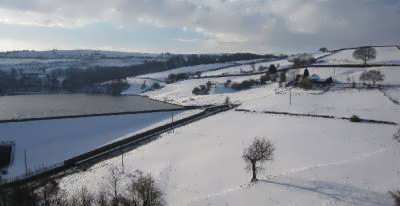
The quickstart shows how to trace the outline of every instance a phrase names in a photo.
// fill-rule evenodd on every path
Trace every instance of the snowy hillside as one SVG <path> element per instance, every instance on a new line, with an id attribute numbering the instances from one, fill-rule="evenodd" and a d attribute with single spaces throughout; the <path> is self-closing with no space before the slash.
<path id="1" fill-rule="evenodd" d="M 26 58 L 45 59 L 49 59 L 68 58 L 70 59 L 86 57 L 87 58 L 112 58 L 133 57 L 131 56 L 140 57 L 154 57 L 158 55 L 154 54 L 146 53 L 124 52 L 112 51 L 90 50 L 60 50 L 38 51 L 34 51 L 25 50 L 21 51 L 0 52 L 0 58 Z"/>
<path id="2" fill-rule="evenodd" d="M 163 134 L 157 139 L 124 154 L 123 165 L 120 156 L 97 163 L 90 168 L 65 177 L 60 180 L 60 186 L 69 194 L 76 194 L 85 185 L 91 194 L 109 189 L 110 171 L 116 168 L 123 172 L 119 184 L 122 189 L 128 182 L 130 173 L 138 169 L 151 174 L 163 192 L 167 206 L 194 206 L 291 205 L 389 206 L 394 204 L 388 191 L 400 190 L 400 144 L 397 136 L 400 132 L 400 68 L 395 66 L 373 67 L 316 67 L 308 68 L 310 76 L 319 80 L 315 87 L 307 90 L 297 86 L 286 87 L 270 80 L 261 83 L 260 78 L 263 74 L 255 74 L 242 72 L 243 76 L 220 76 L 224 74 L 234 74 L 253 69 L 250 65 L 237 65 L 237 61 L 223 64 L 211 64 L 180 68 L 170 71 L 139 76 L 128 80 L 131 86 L 125 94 L 138 94 L 159 100 L 185 105 L 204 105 L 230 103 L 240 104 L 237 108 L 202 119 Z M 89 149 L 98 147 L 137 132 L 168 122 L 171 117 L 170 113 L 147 114 L 55 120 L 20 123 L 0 124 L 0 131 L 10 137 L 16 136 L 19 163 L 11 168 L 13 174 L 22 174 L 24 170 L 20 153 L 33 144 L 33 148 L 26 151 L 33 154 L 30 160 L 34 166 L 40 167 L 45 158 L 45 165 L 54 163 Z M 242 158 L 243 150 L 249 146 L 256 136 L 270 139 L 275 147 L 274 159 L 265 163 L 265 169 L 258 174 L 260 181 L 250 184 L 251 177 Z M 376 63 L 389 64 L 400 61 L 399 49 L 389 47 L 378 47 Z M 354 60 L 350 50 L 345 50 L 323 58 L 326 63 L 335 64 L 361 63 Z M 369 70 L 379 70 L 384 76 L 384 80 L 377 83 L 381 86 L 369 85 L 360 79 L 361 73 Z M 194 73 L 200 71 L 205 78 L 192 78 L 167 84 L 164 80 L 172 73 Z M 312 81 L 304 73 L 304 69 L 292 69 L 285 74 L 288 80 L 297 75 L 306 80 Z M 286 69 L 291 64 L 286 60 L 258 63 L 256 67 L 277 64 Z M 70 149 L 46 159 L 46 154 L 66 146 Z M 247 80 L 255 83 L 245 88 L 233 88 L 233 84 L 242 83 Z M 208 85 L 207 93 L 195 94 L 193 88 Z M 177 119 L 200 111 L 196 110 L 178 114 Z M 354 115 L 366 120 L 352 121 L 345 119 Z M 38 141 L 33 142 L 27 136 L 27 132 L 34 135 Z M 321 87 L 330 76 L 333 83 Z M 41 149 L 41 144 L 51 145 L 50 149 Z M 49 129 L 48 135 L 38 135 Z M 156 83 L 160 88 L 152 88 Z M 326 55 L 321 53 L 313 55 Z"/>
<path id="3" fill-rule="evenodd" d="M 373 70 L 377 70 L 384 74 L 385 78 L 382 83 L 385 84 L 396 85 L 400 85 L 400 66 L 393 66 L 389 67 L 372 67 L 368 68 L 354 67 L 342 68 L 338 69 L 338 68 L 315 67 L 308 68 L 310 74 L 317 74 L 319 77 L 324 78 L 332 77 L 336 80 L 345 83 L 349 83 L 354 81 L 358 81 L 361 74 L 365 71 Z"/>
<path id="4" fill-rule="evenodd" d="M 154 83 L 158 83 L 161 86 L 165 86 L 165 82 L 170 74 L 189 73 L 193 74 L 197 72 L 201 72 L 201 76 L 219 75 L 226 74 L 237 74 L 241 71 L 250 71 L 251 67 L 250 65 L 254 63 L 256 69 L 260 66 L 268 66 L 271 64 L 278 64 L 282 63 L 282 66 L 290 64 L 287 60 L 269 61 L 261 63 L 256 63 L 265 60 L 259 59 L 255 60 L 237 61 L 224 63 L 204 64 L 199 65 L 182 67 L 162 72 L 152 73 L 149 74 L 136 76 L 137 77 L 128 78 L 128 82 L 130 86 L 127 91 L 124 92 L 124 94 L 140 94 L 149 90 Z M 187 90 L 191 88 L 186 87 Z M 203 80 L 198 82 L 204 82 Z"/>
<path id="5" fill-rule="evenodd" d="M 307 118 L 295 118 L 280 116 L 271 116 L 263 114 L 245 114 L 233 111 L 192 124 L 187 127 L 176 130 L 174 134 L 165 134 L 157 141 L 126 154 L 125 171 L 141 170 L 152 173 L 157 179 L 166 195 L 167 205 L 244 205 L 248 204 L 257 205 L 288 205 L 297 203 L 303 205 L 321 205 L 329 203 L 339 205 L 390 205 L 391 201 L 386 191 L 396 189 L 400 182 L 397 172 L 400 168 L 396 162 L 400 155 L 398 144 L 391 138 L 397 127 L 389 126 L 359 124 L 338 120 L 326 120 Z M 241 158 L 241 151 L 257 136 L 267 137 L 273 141 L 277 149 L 276 158 L 261 175 L 263 180 L 256 185 L 248 185 L 250 176 L 244 169 L 245 165 Z M 76 191 L 83 185 L 90 185 L 93 191 L 103 187 L 112 166 L 120 167 L 120 159 L 116 158 L 96 165 L 89 171 L 66 177 L 61 184 L 70 192 Z"/>
<path id="6" fill-rule="evenodd" d="M 400 62 L 400 49 L 397 47 L 392 46 L 394 47 L 376 47 L 377 57 L 375 60 L 371 60 L 370 63 L 381 64 L 399 64 Z M 345 49 L 347 50 L 342 50 L 330 56 L 320 59 L 323 61 L 319 64 L 362 64 L 362 62 L 363 61 L 354 59 L 353 56 L 354 49 Z"/>
<path id="7" fill-rule="evenodd" d="M 239 74 L 242 72 L 249 72 L 253 71 L 252 65 L 251 64 L 247 64 L 247 65 L 234 66 L 219 70 L 206 72 L 202 73 L 202 76 L 223 75 L 226 74 Z M 284 68 L 290 64 L 286 59 L 282 60 L 272 61 L 267 62 L 259 63 L 254 64 L 255 71 L 259 71 L 257 69 L 262 66 L 263 67 L 268 67 L 273 64 L 277 66 L 279 68 Z"/>
<path id="8" fill-rule="evenodd" d="M 78 68 L 86 68 L 98 66 L 115 66 L 120 67 L 141 64 L 147 61 L 165 61 L 167 57 L 163 55 L 159 54 L 136 53 L 108 51 L 88 50 L 53 50 L 49 51 L 22 51 L 0 52 L 0 69 L 6 70 L 11 69 L 64 69 L 73 67 Z"/>
<path id="9" fill-rule="evenodd" d="M 152 174 L 165 194 L 166 204 L 171 206 L 188 205 L 198 206 L 209 205 L 217 206 L 222 205 L 236 206 L 247 205 L 360 205 L 364 206 L 393 205 L 392 199 L 387 192 L 400 189 L 400 165 L 397 161 L 400 157 L 400 144 L 392 137 L 399 129 L 398 125 L 367 123 L 356 123 L 341 119 L 270 114 L 263 112 L 270 111 L 305 114 L 330 115 L 337 117 L 348 117 L 355 115 L 364 118 L 400 123 L 400 105 L 395 101 L 400 99 L 400 91 L 397 86 L 400 76 L 397 67 L 368 68 L 378 69 L 386 76 L 382 84 L 391 86 L 383 89 L 355 89 L 335 86 L 329 90 L 305 90 L 297 88 L 280 88 L 277 82 L 254 86 L 250 89 L 237 91 L 221 86 L 228 80 L 235 82 L 251 79 L 258 79 L 261 75 L 199 79 L 191 79 L 170 84 L 162 84 L 163 88 L 142 93 L 152 98 L 188 105 L 221 104 L 228 96 L 233 103 L 240 103 L 239 109 L 251 110 L 253 112 L 237 111 L 233 110 L 207 118 L 176 130 L 174 133 L 164 134 L 159 139 L 126 154 L 124 171 L 132 171 L 139 169 Z M 70 193 L 75 193 L 84 185 L 89 185 L 92 192 L 107 189 L 106 185 L 112 168 L 121 168 L 120 158 L 115 158 L 97 164 L 87 171 L 68 176 L 61 181 L 61 186 Z M 275 159 L 265 164 L 265 169 L 260 174 L 260 182 L 249 184 L 250 175 L 245 169 L 245 164 L 241 156 L 244 149 L 250 144 L 254 137 L 264 137 L 270 139 L 276 147 Z M 345 82 L 349 79 L 360 83 L 359 76 L 366 68 L 310 68 L 310 74 L 316 74 L 322 78 L 333 77 L 334 81 Z M 400 61 L 396 50 L 385 48 L 377 50 L 382 55 L 376 62 L 389 63 Z M 209 95 L 193 95 L 191 89 L 209 81 L 213 84 Z M 329 57 L 333 62 L 345 63 L 353 57 L 351 52 L 344 51 Z M 237 72 L 235 67 L 226 68 L 224 72 Z M 127 183 L 123 178 L 122 185 Z M 291 105 L 289 102 L 291 92 Z"/>

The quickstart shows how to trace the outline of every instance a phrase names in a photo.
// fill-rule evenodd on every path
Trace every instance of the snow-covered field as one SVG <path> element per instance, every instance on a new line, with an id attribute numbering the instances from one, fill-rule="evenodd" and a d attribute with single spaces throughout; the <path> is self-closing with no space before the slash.
<path id="1" fill-rule="evenodd" d="M 370 63 L 381 64 L 399 64 L 400 62 L 400 49 L 396 47 L 378 47 L 376 48 L 377 54 L 376 59 L 369 61 Z M 319 63 L 322 64 L 360 64 L 364 63 L 360 60 L 353 59 L 353 55 L 354 49 L 348 49 L 346 50 L 339 51 L 339 52 L 325 58 L 322 58 L 323 62 Z"/>
<path id="2" fill-rule="evenodd" d="M 162 72 L 153 73 L 144 75 L 136 76 L 139 78 L 150 78 L 157 79 L 162 81 L 166 80 L 169 74 L 187 73 L 191 72 L 189 73 L 201 72 L 215 69 L 227 66 L 232 66 L 238 64 L 235 62 L 229 62 L 225 63 L 220 63 L 206 64 L 191 66 L 182 67 Z"/>
<path id="3" fill-rule="evenodd" d="M 0 123 L 0 141 L 14 141 L 16 146 L 14 162 L 8 170 L 8 174 L 6 178 L 25 174 L 24 157 L 24 150 L 27 154 L 27 160 L 29 169 L 33 171 L 56 164 L 61 163 L 62 161 L 122 138 L 127 137 L 135 133 L 149 129 L 170 122 L 173 114 L 175 120 L 197 113 L 199 110 L 180 112 L 166 112 L 146 113 L 126 115 L 105 116 L 67 119 L 47 120 L 34 121 L 10 123 Z"/>
<path id="4" fill-rule="evenodd" d="M 129 86 L 130 87 L 121 94 L 140 94 L 147 91 L 151 88 L 154 83 L 158 83 L 161 86 L 165 86 L 165 84 L 163 81 L 159 81 L 155 79 L 143 77 L 144 78 L 137 77 L 133 77 L 127 79 Z"/>
<path id="5" fill-rule="evenodd" d="M 290 63 L 286 60 L 280 60 L 260 63 L 256 63 L 262 61 L 262 59 L 254 59 L 256 60 L 251 60 L 237 61 L 221 63 L 206 64 L 191 66 L 182 67 L 166 71 L 142 75 L 134 77 L 140 79 L 156 79 L 161 81 L 165 81 L 169 74 L 187 73 L 191 73 L 202 72 L 200 76 L 218 75 L 225 74 L 223 73 L 230 74 L 235 74 L 240 73 L 240 70 L 247 71 L 251 70 L 250 64 L 254 63 L 256 70 L 259 66 L 268 66 L 271 64 L 278 64 L 282 66 L 286 66 Z M 242 63 L 244 65 L 238 65 Z"/>
<path id="6" fill-rule="evenodd" d="M 202 72 L 209 73 L 205 71 L 207 71 L 225 67 L 230 66 L 234 66 L 238 64 L 237 62 L 229 62 L 225 63 L 219 63 L 199 65 L 183 67 L 178 68 L 166 71 L 136 76 L 137 77 L 128 78 L 128 82 L 131 86 L 123 94 L 140 94 L 150 89 L 153 83 L 157 83 L 161 86 L 165 86 L 164 81 L 169 77 L 167 76 L 171 74 L 188 73 Z M 246 63 L 260 60 L 249 60 L 242 63 Z"/>
<path id="7" fill-rule="evenodd" d="M 339 117 L 351 117 L 352 115 L 356 115 L 362 118 L 380 120 L 400 122 L 400 109 L 399 105 L 395 105 L 378 90 L 363 90 L 351 89 L 347 90 L 331 91 L 324 94 L 320 94 L 317 92 L 307 92 L 303 90 L 293 89 L 292 91 L 291 106 L 289 100 L 290 93 L 288 89 L 283 90 L 283 89 L 271 94 L 268 98 L 264 98 L 251 101 L 247 101 L 240 106 L 241 109 L 246 109 L 258 111 L 272 111 L 310 114 L 331 115 Z"/>
<path id="8" fill-rule="evenodd" d="M 396 101 L 400 104 L 400 88 L 391 88 L 389 89 L 385 89 L 384 92 L 386 95 Z"/>
<path id="9" fill-rule="evenodd" d="M 178 129 L 172 134 L 165 134 L 157 140 L 125 154 L 125 171 L 132 171 L 139 169 L 153 174 L 165 194 L 168 205 L 273 205 L 391 205 L 391 199 L 387 191 L 397 189 L 400 182 L 398 173 L 400 166 L 397 162 L 400 155 L 399 144 L 391 137 L 397 128 L 393 126 L 351 123 L 347 121 L 306 118 L 297 118 L 230 111 L 192 124 Z M 241 157 L 243 150 L 255 137 L 267 137 L 276 145 L 275 161 L 266 164 L 266 170 L 260 174 L 262 181 L 253 186 L 249 184 L 250 174 L 244 170 L 245 164 Z M 106 189 L 110 168 L 121 167 L 120 158 L 115 158 L 96 165 L 88 171 L 72 175 L 63 179 L 61 186 L 71 193 L 80 189 L 81 185 L 90 185 L 90 190 Z"/>
<path id="10" fill-rule="evenodd" d="M 384 76 L 384 81 L 378 83 L 390 85 L 400 85 L 400 67 L 395 66 L 387 67 L 371 67 L 367 68 L 351 67 L 346 68 L 346 67 L 335 68 L 319 67 L 312 67 L 308 68 L 310 75 L 315 74 L 324 79 L 329 77 L 333 77 L 337 81 L 345 83 L 357 82 L 361 82 L 359 78 L 361 74 L 365 71 L 373 70 L 377 70 L 381 72 Z"/>
<path id="11" fill-rule="evenodd" d="M 392 205 L 392 200 L 387 191 L 398 189 L 400 165 L 396 163 L 400 155 L 399 143 L 393 139 L 393 134 L 398 130 L 398 126 L 352 123 L 348 121 L 284 116 L 230 111 L 192 124 L 176 130 L 174 134 L 165 134 L 156 141 L 130 152 L 125 155 L 125 171 L 133 171 L 139 169 L 150 173 L 155 177 L 165 194 L 168 205 L 297 205 Z M 339 116 L 349 116 L 356 113 L 360 117 L 399 122 L 400 107 L 392 103 L 378 90 L 352 90 L 334 91 L 325 93 L 293 90 L 292 106 L 289 106 L 289 97 L 286 90 L 278 88 L 277 83 L 238 92 L 200 96 L 192 96 L 189 88 L 209 80 L 203 80 L 188 80 L 169 85 L 165 88 L 145 94 L 169 97 L 177 102 L 185 103 L 184 99 L 192 103 L 203 103 L 222 102 L 228 94 L 233 101 L 242 103 L 241 108 L 259 110 L 273 110 L 305 113 L 328 114 Z M 265 137 L 271 139 L 277 148 L 274 162 L 266 164 L 266 170 L 261 173 L 262 180 L 256 184 L 249 184 L 250 175 L 244 170 L 245 165 L 241 157 L 241 153 L 254 137 Z M 91 191 L 104 190 L 111 167 L 120 167 L 120 159 L 116 158 L 98 164 L 86 172 L 73 175 L 62 180 L 62 187 L 72 193 L 79 189 L 81 185 L 91 185 Z M 222 82 L 226 80 L 218 78 Z"/>
<path id="12" fill-rule="evenodd" d="M 250 65 L 242 65 L 240 66 L 234 66 L 223 69 L 212 71 L 204 72 L 203 71 L 202 76 L 205 76 L 222 75 L 227 74 L 239 74 L 242 72 L 240 71 L 248 72 L 252 72 L 253 70 L 252 66 Z M 267 62 L 259 63 L 254 64 L 255 68 L 255 72 L 259 71 L 257 69 L 261 66 L 268 67 L 272 64 L 273 64 L 280 67 L 278 68 L 284 68 L 291 64 L 286 59 L 282 60 L 272 61 Z"/>
<path id="13" fill-rule="evenodd" d="M 228 96 L 231 102 L 240 103 L 239 108 L 260 111 L 251 113 L 232 110 L 209 117 L 177 129 L 172 133 L 163 134 L 156 140 L 124 154 L 124 166 L 121 185 L 127 184 L 129 173 L 138 169 L 152 174 L 165 195 L 166 205 L 173 206 L 188 205 L 192 206 L 291 205 L 306 205 L 310 206 L 331 205 L 353 205 L 370 206 L 393 205 L 393 200 L 387 192 L 400 189 L 400 143 L 392 137 L 400 129 L 398 125 L 363 123 L 354 123 L 346 120 L 266 114 L 261 111 L 273 111 L 342 116 L 357 115 L 362 118 L 400 122 L 400 106 L 392 99 L 400 99 L 398 84 L 400 77 L 397 67 L 370 68 L 379 69 L 385 74 L 384 84 L 392 84 L 383 91 L 372 89 L 353 89 L 333 88 L 329 91 L 292 89 L 292 105 L 289 104 L 289 88 L 280 88 L 277 83 L 271 83 L 246 90 L 236 91 L 222 86 L 228 80 L 235 82 L 251 79 L 258 79 L 261 75 L 200 79 L 191 79 L 170 84 L 162 84 L 163 88 L 142 93 L 150 98 L 186 105 L 222 104 Z M 82 186 L 87 186 L 90 192 L 108 189 L 110 170 L 115 167 L 121 170 L 121 156 L 97 163 L 86 171 L 73 174 L 64 178 L 60 182 L 61 187 L 70 193 L 78 192 Z M 260 182 L 249 184 L 250 175 L 245 169 L 245 163 L 242 159 L 242 153 L 255 137 L 264 137 L 270 139 L 276 147 L 273 161 L 265 163 L 265 169 L 259 174 Z M 317 73 L 322 79 L 332 76 L 337 80 L 344 82 L 351 80 L 357 81 L 364 68 L 321 68 L 310 68 L 310 74 Z M 133 87 L 125 93 L 144 92 L 138 89 L 146 80 L 149 85 L 156 82 L 150 78 L 163 79 L 170 73 L 157 74 L 129 80 Z M 377 48 L 378 52 L 377 62 L 388 63 L 400 60 L 396 55 L 400 51 L 389 48 Z M 344 51 L 326 58 L 337 63 L 348 63 L 352 58 L 352 52 Z M 209 95 L 192 95 L 192 89 L 209 81 L 213 83 Z M 186 72 L 205 71 L 211 68 L 205 65 L 193 68 L 180 68 Z M 215 72 L 236 72 L 236 66 Z M 125 126 L 121 126 L 123 131 L 118 131 L 120 137 L 124 137 L 123 133 L 129 133 Z M 168 121 L 169 114 L 157 119 L 157 122 Z M 90 122 L 93 129 L 98 123 Z M 145 125 L 153 125 L 152 121 Z M 107 139 L 103 144 L 111 141 Z"/>
<path id="14" fill-rule="evenodd" d="M 251 71 L 252 69 L 249 63 L 260 61 L 259 59 L 255 60 L 252 60 L 222 63 L 209 64 L 183 67 L 163 72 L 153 73 L 130 78 L 128 78 L 128 82 L 130 86 L 123 94 L 141 94 L 149 90 L 154 83 L 158 83 L 163 87 L 170 87 L 171 85 L 166 85 L 164 81 L 166 80 L 169 74 L 188 73 L 202 72 L 201 76 L 219 75 L 228 74 L 238 74 L 242 71 Z M 279 60 L 275 61 L 260 63 L 256 63 L 255 66 L 256 70 L 260 66 L 268 66 L 272 64 L 279 65 L 283 68 L 291 64 L 286 60 Z M 180 89 L 186 90 L 190 90 L 190 94 L 193 88 L 194 87 L 203 84 L 211 79 L 205 80 L 188 80 L 183 84 L 189 83 L 192 87 L 185 87 Z M 222 83 L 228 79 L 248 79 L 247 77 L 243 78 L 239 77 L 231 78 L 220 78 L 214 81 Z M 154 93 L 161 93 L 166 94 L 166 91 L 157 91 Z M 177 87 L 181 83 L 177 83 L 172 85 L 172 87 Z M 239 62 L 247 65 L 236 66 Z M 167 88 L 169 95 L 171 88 Z M 258 77 L 256 74 L 252 77 Z M 147 93 L 142 95 L 148 95 Z M 150 96 L 154 96 L 151 93 Z M 160 99 L 159 97 L 154 98 Z M 222 68 L 224 69 L 217 69 Z"/>
<path id="15" fill-rule="evenodd" d="M 193 79 L 182 81 L 177 82 L 173 84 L 169 84 L 165 85 L 162 89 L 146 92 L 142 94 L 150 97 L 150 98 L 173 103 L 187 105 L 197 105 L 216 104 L 222 104 L 227 96 L 234 102 L 237 100 L 242 100 L 255 98 L 259 98 L 260 92 L 262 90 L 266 90 L 261 88 L 253 90 L 248 90 L 240 92 L 235 91 L 228 88 L 223 88 L 223 83 L 230 79 L 233 82 L 240 82 L 244 80 L 253 79 L 259 79 L 261 75 L 254 75 L 250 76 L 236 77 L 232 77 L 197 79 Z M 213 85 L 209 95 L 196 95 L 192 94 L 193 88 L 205 84 L 209 81 L 216 85 Z"/>

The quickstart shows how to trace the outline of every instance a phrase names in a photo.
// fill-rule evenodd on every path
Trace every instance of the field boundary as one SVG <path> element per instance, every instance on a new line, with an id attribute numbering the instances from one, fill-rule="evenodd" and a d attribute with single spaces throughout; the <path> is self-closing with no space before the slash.
<path id="1" fill-rule="evenodd" d="M 60 116 L 46 117 L 30 118 L 14 119 L 4 120 L 0 120 L 0 124 L 4 123 L 25 122 L 30 121 L 53 120 L 60 119 L 83 118 L 90 117 L 106 116 L 125 115 L 134 114 L 151 113 L 162 112 L 183 111 L 201 108 L 200 106 L 184 106 L 181 108 L 169 109 L 149 110 L 137 111 L 127 112 L 123 112 L 103 113 L 94 114 L 74 115 L 68 115 Z"/>
<path id="2" fill-rule="evenodd" d="M 302 113 L 281 112 L 277 111 L 259 111 L 244 109 L 236 109 L 234 110 L 239 112 L 256 113 L 268 114 L 283 115 L 289 116 L 306 117 L 313 117 L 317 118 L 334 119 L 346 120 L 356 123 L 368 123 L 379 124 L 394 125 L 398 125 L 396 122 L 386 121 L 369 119 L 359 118 L 360 119 L 356 121 L 352 121 L 352 118 L 350 117 L 339 117 L 331 115 L 312 114 Z"/>

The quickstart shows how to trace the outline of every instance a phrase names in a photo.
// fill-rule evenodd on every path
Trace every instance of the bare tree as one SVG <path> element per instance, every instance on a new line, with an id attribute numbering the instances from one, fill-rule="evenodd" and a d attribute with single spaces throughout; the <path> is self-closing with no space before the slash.
<path id="1" fill-rule="evenodd" d="M 92 206 L 93 204 L 93 200 L 94 200 L 93 196 L 88 190 L 85 186 L 82 186 L 80 190 L 72 194 L 68 199 L 68 206 Z"/>
<path id="2" fill-rule="evenodd" d="M 112 167 L 110 170 L 109 183 L 109 187 L 111 191 L 110 192 L 112 197 L 111 199 L 112 205 L 118 205 L 119 193 L 118 188 L 119 190 L 119 185 L 121 178 L 121 171 L 116 167 Z"/>
<path id="3" fill-rule="evenodd" d="M 319 51 L 324 53 L 328 52 L 328 49 L 325 47 L 323 47 L 319 49 Z"/>
<path id="4" fill-rule="evenodd" d="M 97 194 L 96 199 L 96 205 L 99 206 L 108 206 L 108 201 L 109 203 L 108 199 L 107 194 L 105 191 L 101 191 Z"/>
<path id="5" fill-rule="evenodd" d="M 127 79 L 115 79 L 117 80 L 112 80 L 110 84 L 110 91 L 111 95 L 117 96 L 121 94 L 121 92 L 128 88 L 129 86 L 129 85 L 126 80 Z"/>
<path id="6" fill-rule="evenodd" d="M 77 194 L 73 194 L 75 195 L 71 195 L 68 200 L 68 206 L 79 206 L 80 204 L 79 198 Z"/>
<path id="7" fill-rule="evenodd" d="M 257 181 L 257 172 L 262 168 L 261 164 L 266 161 L 271 161 L 273 158 L 273 153 L 275 149 L 274 145 L 272 144 L 270 140 L 266 140 L 262 138 L 255 138 L 253 142 L 249 147 L 245 149 L 242 156 L 246 163 L 248 164 L 247 169 L 252 171 L 252 177 L 251 182 Z"/>
<path id="8" fill-rule="evenodd" d="M 360 80 L 363 81 L 370 81 L 374 85 L 377 83 L 375 82 L 379 82 L 384 80 L 384 74 L 377 70 L 371 70 L 363 72 L 360 76 Z"/>
<path id="9" fill-rule="evenodd" d="M 364 63 L 365 66 L 367 63 L 367 61 L 375 59 L 377 54 L 376 49 L 372 47 L 361 47 L 357 49 L 353 52 L 353 57 L 356 59 L 362 60 Z"/>
<path id="10" fill-rule="evenodd" d="M 86 187 L 82 187 L 79 193 L 79 202 L 80 206 L 91 206 L 93 202 L 93 196 L 88 190 Z"/>
<path id="11" fill-rule="evenodd" d="M 58 184 L 59 183 L 54 180 L 53 180 L 49 182 L 42 187 L 37 190 L 36 192 L 40 198 L 43 206 L 47 206 L 60 205 L 60 204 L 63 200 L 62 194 L 60 194 L 60 189 Z"/>
<path id="12" fill-rule="evenodd" d="M 143 206 L 160 206 L 164 205 L 163 196 L 162 191 L 157 187 L 155 182 L 151 175 L 149 174 L 145 175 L 140 171 L 135 171 L 135 174 L 131 176 L 131 180 L 129 185 L 128 186 L 129 195 L 128 199 L 130 204 L 132 205 Z"/>

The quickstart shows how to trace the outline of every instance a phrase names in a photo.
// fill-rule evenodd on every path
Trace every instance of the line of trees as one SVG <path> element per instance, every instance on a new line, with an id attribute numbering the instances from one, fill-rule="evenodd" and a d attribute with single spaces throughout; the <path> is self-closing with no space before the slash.
<path id="1" fill-rule="evenodd" d="M 53 180 L 44 184 L 43 186 L 36 188 L 31 184 L 4 189 L 5 188 L 0 188 L 0 206 L 162 206 L 165 204 L 162 191 L 158 187 L 151 175 L 145 174 L 138 170 L 131 174 L 127 174 L 123 174 L 118 168 L 112 168 L 108 177 L 108 182 L 96 193 L 92 193 L 84 186 L 74 193 L 69 195 L 65 190 L 61 189 L 57 181 Z M 122 178 L 125 175 L 128 179 L 122 188 Z"/>

